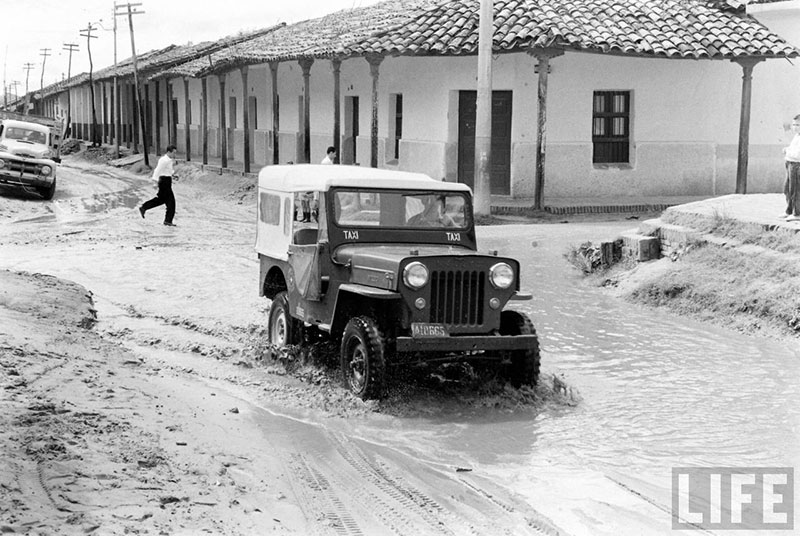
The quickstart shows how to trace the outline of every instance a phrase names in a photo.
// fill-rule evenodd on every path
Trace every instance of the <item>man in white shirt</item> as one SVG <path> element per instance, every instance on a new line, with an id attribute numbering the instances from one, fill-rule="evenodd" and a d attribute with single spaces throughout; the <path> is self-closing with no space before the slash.
<path id="1" fill-rule="evenodd" d="M 143 204 L 139 209 L 142 218 L 145 218 L 145 212 L 150 209 L 165 204 L 166 206 L 164 225 L 171 226 L 176 226 L 173 222 L 175 211 L 175 198 L 172 189 L 172 179 L 174 174 L 173 163 L 177 149 L 173 144 L 166 147 L 166 153 L 160 158 L 152 175 L 153 179 L 157 181 L 158 191 L 156 196 Z"/>
<path id="2" fill-rule="evenodd" d="M 327 149 L 325 158 L 320 163 L 324 165 L 329 165 L 333 164 L 336 157 L 336 148 L 330 145 Z"/>
<path id="3" fill-rule="evenodd" d="M 795 136 L 787 147 L 783 149 L 786 169 L 786 178 L 784 192 L 786 198 L 787 206 L 785 213 L 782 217 L 789 221 L 800 221 L 800 113 L 793 118 L 791 125 L 791 129 Z"/>

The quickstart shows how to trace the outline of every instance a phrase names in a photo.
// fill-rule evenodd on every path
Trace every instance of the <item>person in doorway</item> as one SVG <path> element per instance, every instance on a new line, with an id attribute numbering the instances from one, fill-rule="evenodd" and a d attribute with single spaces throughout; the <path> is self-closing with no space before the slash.
<path id="1" fill-rule="evenodd" d="M 330 165 L 335 163 L 336 153 L 336 148 L 330 145 L 327 149 L 325 158 L 321 162 L 322 165 Z"/>
<path id="2" fill-rule="evenodd" d="M 784 190 L 787 206 L 785 212 L 781 217 L 789 221 L 800 221 L 800 114 L 794 116 L 791 125 L 791 130 L 794 134 L 793 138 L 788 146 L 783 149 L 786 171 L 786 177 Z"/>
<path id="3" fill-rule="evenodd" d="M 172 182 L 174 173 L 173 162 L 177 149 L 175 145 L 170 145 L 166 147 L 166 153 L 159 159 L 152 176 L 157 183 L 158 190 L 156 196 L 143 204 L 138 210 L 144 219 L 146 211 L 164 204 L 166 205 L 166 211 L 164 221 L 164 225 L 171 226 L 176 226 L 173 222 L 176 207 L 175 198 L 172 189 Z"/>

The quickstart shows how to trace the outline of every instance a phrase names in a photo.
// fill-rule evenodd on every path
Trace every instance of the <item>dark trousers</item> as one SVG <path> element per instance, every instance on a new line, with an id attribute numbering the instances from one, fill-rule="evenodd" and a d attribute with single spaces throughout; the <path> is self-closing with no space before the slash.
<path id="1" fill-rule="evenodd" d="M 800 216 L 800 162 L 794 162 L 786 161 L 786 169 L 787 173 L 784 190 L 787 206 L 786 213 L 791 215 Z"/>
<path id="2" fill-rule="evenodd" d="M 172 178 L 168 176 L 161 176 L 158 180 L 158 191 L 156 196 L 142 205 L 143 212 L 164 204 L 166 205 L 166 210 L 164 223 L 171 223 L 174 217 L 176 204 L 174 195 L 171 186 L 172 182 Z"/>

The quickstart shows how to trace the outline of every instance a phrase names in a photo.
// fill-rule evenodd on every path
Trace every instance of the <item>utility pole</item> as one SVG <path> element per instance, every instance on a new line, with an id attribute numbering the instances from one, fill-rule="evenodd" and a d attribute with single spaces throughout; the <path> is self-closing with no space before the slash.
<path id="1" fill-rule="evenodd" d="M 7 91 L 6 74 L 6 69 L 8 50 L 8 45 L 6 45 L 4 60 L 3 79 L 4 103 L 4 109 L 7 109 L 8 105 Z"/>
<path id="2" fill-rule="evenodd" d="M 117 52 L 117 19 L 116 14 L 118 5 L 114 2 L 113 21 L 114 45 L 114 81 L 113 104 L 115 123 L 114 127 L 115 153 L 117 159 L 120 158 L 121 122 L 121 103 L 119 95 L 118 65 Z"/>
<path id="3" fill-rule="evenodd" d="M 44 48 L 39 50 L 41 51 L 40 56 L 44 57 L 43 58 L 42 63 L 42 71 L 40 81 L 40 93 L 43 89 L 43 83 L 45 71 L 46 58 L 51 55 L 50 52 L 51 49 L 48 48 Z M 43 108 L 43 95 L 40 95 L 40 106 Z M 37 112 L 43 115 L 44 113 L 43 109 L 41 109 Z"/>
<path id="4" fill-rule="evenodd" d="M 145 165 L 149 166 L 148 148 L 146 143 L 147 137 L 146 129 L 145 112 L 142 106 L 141 93 L 138 75 L 137 59 L 135 45 L 133 21 L 132 16 L 145 13 L 144 11 L 140 11 L 132 8 L 143 5 L 140 3 L 127 3 L 125 4 L 115 5 L 115 16 L 123 16 L 127 15 L 129 24 L 132 54 L 132 61 L 134 72 L 134 81 L 136 94 L 137 110 L 141 127 L 141 138 L 143 142 L 144 161 Z M 124 12 L 122 8 L 127 9 Z"/>
<path id="5" fill-rule="evenodd" d="M 480 0 L 477 85 L 475 137 L 474 176 L 474 211 L 476 215 L 486 216 L 490 215 L 491 209 L 490 187 L 491 181 L 491 126 L 492 102 L 492 54 L 493 32 L 493 0 Z"/>
<path id="6" fill-rule="evenodd" d="M 95 93 L 93 79 L 93 65 L 90 44 L 92 38 L 97 38 L 97 36 L 93 36 L 92 33 L 96 29 L 91 22 L 87 24 L 87 28 L 80 31 L 80 35 L 87 38 L 87 50 L 90 64 L 89 75 L 90 92 L 91 106 L 92 120 L 91 139 L 93 147 L 98 147 L 100 144 L 97 126 L 96 112 Z"/>
<path id="7" fill-rule="evenodd" d="M 67 125 L 63 137 L 64 140 L 70 136 L 71 130 L 71 93 L 70 89 L 67 89 Z M 71 60 L 73 51 L 78 51 L 78 44 L 69 44 L 65 43 L 63 46 L 63 50 L 69 51 L 69 58 L 68 65 L 67 80 L 71 79 Z"/>
<path id="8" fill-rule="evenodd" d="M 29 109 L 28 111 L 29 105 L 29 95 L 28 91 L 29 73 L 35 66 L 31 63 L 25 63 L 23 68 L 26 70 L 25 94 L 25 104 L 24 115 L 28 115 Z"/>
<path id="9" fill-rule="evenodd" d="M 43 82 L 45 71 L 46 58 L 51 55 L 50 52 L 51 49 L 47 48 L 42 48 L 44 49 L 39 49 L 41 50 L 41 54 L 40 54 L 43 58 L 42 67 L 42 71 L 40 83 L 40 92 L 43 88 Z"/>
<path id="10" fill-rule="evenodd" d="M 12 85 L 14 88 L 13 92 L 14 90 L 13 97 L 14 95 L 13 101 L 17 100 L 18 96 L 17 91 L 17 86 L 21 83 L 18 81 L 14 80 L 9 83 L 9 89 Z"/>

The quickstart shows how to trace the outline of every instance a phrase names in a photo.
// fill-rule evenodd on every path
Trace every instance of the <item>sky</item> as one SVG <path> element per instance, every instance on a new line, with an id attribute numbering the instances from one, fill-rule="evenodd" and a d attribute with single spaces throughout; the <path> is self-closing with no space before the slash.
<path id="1" fill-rule="evenodd" d="M 28 90 L 33 91 L 56 82 L 67 76 L 89 71 L 89 56 L 87 50 L 87 38 L 81 34 L 91 23 L 96 28 L 90 46 L 94 72 L 114 64 L 114 47 L 113 16 L 115 0 L 0 0 L 0 52 L 3 56 L 3 87 L 14 93 L 24 95 L 27 75 Z M 137 54 L 172 45 L 181 45 L 217 39 L 243 31 L 268 27 L 282 22 L 293 23 L 322 16 L 343 9 L 376 4 L 378 0 L 211 0 L 130 0 L 136 10 L 145 12 L 133 16 L 134 36 Z M 127 16 L 117 19 L 117 56 L 120 61 L 131 56 L 131 42 Z M 78 50 L 72 53 L 71 69 L 65 44 L 78 44 Z M 26 72 L 25 64 L 31 64 L 32 68 Z M 19 82 L 15 89 L 11 85 L 13 81 Z M 117 5 L 123 5 L 123 0 L 116 0 Z"/>

